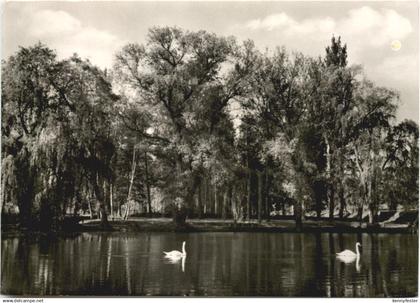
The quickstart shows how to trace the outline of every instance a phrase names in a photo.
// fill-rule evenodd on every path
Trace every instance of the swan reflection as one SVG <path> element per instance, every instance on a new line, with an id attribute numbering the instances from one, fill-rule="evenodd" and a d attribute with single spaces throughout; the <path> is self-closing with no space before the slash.
<path id="1" fill-rule="evenodd" d="M 180 257 L 169 257 L 165 256 L 164 259 L 164 263 L 167 264 L 177 264 L 181 263 L 182 272 L 185 272 L 185 266 L 186 256 Z"/>

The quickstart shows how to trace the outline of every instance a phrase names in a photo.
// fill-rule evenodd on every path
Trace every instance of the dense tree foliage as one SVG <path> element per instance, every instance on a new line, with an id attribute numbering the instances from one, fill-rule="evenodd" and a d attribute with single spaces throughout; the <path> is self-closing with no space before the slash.
<path id="1" fill-rule="evenodd" d="M 209 217 L 232 218 L 234 222 L 251 219 L 266 220 L 279 215 L 293 215 L 299 227 L 306 215 L 333 218 L 355 216 L 360 220 L 368 213 L 370 222 L 374 223 L 379 209 L 417 209 L 418 193 L 418 125 L 412 121 L 396 122 L 395 118 L 399 97 L 395 91 L 377 86 L 364 78 L 360 67 L 347 65 L 347 46 L 334 36 L 323 58 L 311 58 L 300 54 L 288 55 L 285 49 L 260 52 L 250 40 L 240 44 L 233 38 L 220 37 L 203 31 L 191 32 L 176 28 L 164 27 L 150 29 L 145 45 L 128 44 L 117 53 L 112 71 L 102 70 L 75 55 L 67 60 L 58 60 L 54 52 L 42 44 L 20 50 L 2 63 L 2 158 L 1 203 L 2 213 L 18 213 L 22 226 L 47 230 L 59 229 L 67 216 L 84 214 L 100 218 L 104 226 L 108 226 L 108 216 L 126 219 L 133 215 L 172 215 L 176 223 L 181 224 L 189 217 Z"/>
<path id="2" fill-rule="evenodd" d="M 103 224 L 107 224 L 107 213 L 104 200 L 103 183 L 112 177 L 111 159 L 115 150 L 112 137 L 111 110 L 116 97 L 112 92 L 104 73 L 89 63 L 81 60 L 76 56 L 64 61 L 57 61 L 55 54 L 42 44 L 27 49 L 23 48 L 3 64 L 2 91 L 2 132 L 3 136 L 2 163 L 2 206 L 6 203 L 17 203 L 22 224 L 29 227 L 37 226 L 44 229 L 51 229 L 71 208 L 75 213 L 86 204 L 92 195 L 98 202 L 98 209 L 101 214 Z"/>

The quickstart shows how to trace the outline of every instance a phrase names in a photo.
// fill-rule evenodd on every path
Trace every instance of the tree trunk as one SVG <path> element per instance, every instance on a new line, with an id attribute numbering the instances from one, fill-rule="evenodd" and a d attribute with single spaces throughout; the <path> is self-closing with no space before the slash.
<path id="1" fill-rule="evenodd" d="M 342 152 L 338 154 L 339 166 L 339 176 L 341 181 L 338 187 L 339 192 L 338 195 L 340 206 L 339 213 L 339 217 L 342 219 L 344 216 L 344 212 L 346 207 L 345 194 L 345 183 L 344 179 L 345 175 L 344 170 L 344 161 L 343 156 L 344 158 L 343 152 Z"/>
<path id="2" fill-rule="evenodd" d="M 114 216 L 113 211 L 113 183 L 111 183 L 110 186 L 110 210 L 111 218 L 115 217 Z"/>
<path id="3" fill-rule="evenodd" d="M 237 221 L 239 216 L 238 211 L 236 196 L 236 188 L 233 184 L 232 190 L 231 203 L 232 215 L 234 223 L 234 227 L 236 227 Z"/>
<path id="4" fill-rule="evenodd" d="M 126 207 L 124 216 L 124 220 L 127 220 L 130 211 L 131 193 L 134 180 L 135 173 L 136 167 L 136 158 L 135 160 L 136 154 L 135 146 L 134 144 L 133 151 L 132 166 L 131 175 L 128 192 L 127 197 Z"/>
<path id="5" fill-rule="evenodd" d="M 366 204 L 368 206 L 369 212 L 369 223 L 372 224 L 374 223 L 375 219 L 375 214 L 376 210 L 375 203 L 374 199 L 376 198 L 372 195 L 374 185 L 372 180 L 370 180 L 368 190 L 368 192 Z"/>
<path id="6" fill-rule="evenodd" d="M 324 135 L 324 138 L 326 146 L 326 170 L 328 194 L 327 194 L 329 202 L 329 217 L 331 221 L 334 217 L 334 206 L 335 208 L 334 201 L 334 191 L 332 179 L 331 166 L 331 157 L 332 153 L 331 148 L 327 135 Z"/>
<path id="7" fill-rule="evenodd" d="M 208 181 L 208 213 L 211 215 L 215 214 L 214 213 L 214 202 L 213 197 L 214 199 L 213 192 L 213 187 L 211 181 L 211 176 Z"/>
<path id="8" fill-rule="evenodd" d="M 35 180 L 33 171 L 30 166 L 26 156 L 25 159 L 17 160 L 16 168 L 17 172 L 16 178 L 21 180 L 23 185 L 17 193 L 16 197 L 17 203 L 19 210 L 19 223 L 25 228 L 34 228 L 39 222 L 39 216 L 35 213 L 39 212 L 40 208 L 39 203 L 30 203 L 34 201 L 34 194 Z"/>
<path id="9" fill-rule="evenodd" d="M 250 169 L 249 168 L 248 176 L 247 193 L 247 221 L 250 221 L 251 215 L 251 194 L 252 178 L 252 174 Z"/>
<path id="10" fill-rule="evenodd" d="M 207 213 L 207 177 L 204 177 L 203 184 L 203 211 L 204 217 Z"/>
<path id="11" fill-rule="evenodd" d="M 6 175 L 4 166 L 3 165 L 3 169 L 1 172 L 1 178 L 0 201 L 0 216 L 2 215 L 3 211 L 3 209 L 4 203 L 6 199 Z"/>
<path id="12" fill-rule="evenodd" d="M 90 218 L 91 219 L 93 219 L 93 216 L 91 204 L 91 199 L 88 199 L 88 207 Z"/>
<path id="13" fill-rule="evenodd" d="M 334 199 L 335 195 L 334 188 L 332 184 L 330 184 L 329 197 L 329 219 L 332 220 L 334 219 L 334 212 L 335 206 Z"/>
<path id="14" fill-rule="evenodd" d="M 73 215 L 73 216 L 77 216 L 79 212 L 81 204 L 82 199 L 80 195 L 80 193 L 78 190 L 75 194 L 74 202 Z"/>
<path id="15" fill-rule="evenodd" d="M 215 183 L 214 188 L 214 213 L 217 218 L 219 214 L 219 206 L 218 195 L 217 186 Z"/>
<path id="16" fill-rule="evenodd" d="M 201 219 L 202 217 L 202 184 L 200 184 L 200 186 L 198 188 L 198 206 L 197 204 L 198 212 L 198 218 Z"/>
<path id="17" fill-rule="evenodd" d="M 363 221 L 363 206 L 365 202 L 363 200 L 366 198 L 362 197 L 362 202 L 360 206 L 358 208 L 358 218 L 360 225 L 360 227 Z"/>
<path id="18" fill-rule="evenodd" d="M 389 203 L 390 210 L 392 210 L 396 211 L 397 209 L 397 205 L 398 205 L 396 196 L 394 192 L 392 190 L 389 195 L 390 199 L 390 205 Z"/>
<path id="19" fill-rule="evenodd" d="M 368 191 L 367 170 L 362 168 L 362 164 L 360 160 L 357 145 L 353 145 L 353 149 L 355 156 L 355 163 L 357 168 L 359 172 L 359 176 L 361 187 L 361 191 L 359 201 L 360 204 L 358 210 L 358 218 L 360 223 L 360 227 L 362 225 L 363 213 L 363 209 L 365 204 L 369 201 L 367 195 L 368 197 Z"/>
<path id="20" fill-rule="evenodd" d="M 371 224 L 376 223 L 378 211 L 379 210 L 378 179 L 380 178 L 379 174 L 380 174 L 377 164 L 376 154 L 373 150 L 370 152 L 371 162 L 371 169 L 372 175 L 370 179 L 371 182 L 369 202 L 370 216 L 370 222 Z"/>
<path id="21" fill-rule="evenodd" d="M 303 219 L 303 209 L 302 204 L 303 204 L 302 200 L 295 202 L 294 212 L 296 227 L 297 231 L 301 231 L 302 227 Z"/>
<path id="22" fill-rule="evenodd" d="M 190 180 L 187 180 L 186 185 L 187 191 L 181 203 L 181 207 L 178 209 L 174 209 L 173 216 L 173 222 L 179 227 L 184 226 L 189 211 L 193 210 L 194 198 L 195 192 L 197 187 L 201 184 L 201 178 L 199 174 L 193 173 Z"/>
<path id="23" fill-rule="evenodd" d="M 270 208 L 269 210 L 270 201 L 269 197 L 270 191 L 270 180 L 268 170 L 266 166 L 264 170 L 265 174 L 265 185 L 264 190 L 264 210 L 265 218 L 268 220 L 270 216 Z"/>
<path id="24" fill-rule="evenodd" d="M 315 201 L 316 215 L 318 219 L 321 218 L 323 206 L 323 202 L 325 197 L 326 197 L 325 193 L 326 189 L 328 191 L 325 185 L 324 181 L 318 180 L 316 181 L 315 181 L 313 185 L 314 197 Z"/>
<path id="25" fill-rule="evenodd" d="M 228 203 L 228 197 L 230 189 L 230 185 L 224 192 L 223 197 L 223 202 L 221 216 L 222 214 L 222 219 L 225 220 L 226 218 L 226 210 Z"/>
<path id="26" fill-rule="evenodd" d="M 321 218 L 322 209 L 321 205 L 322 207 L 322 200 L 317 194 L 315 198 L 316 202 L 316 215 L 318 219 Z"/>
<path id="27" fill-rule="evenodd" d="M 262 219 L 262 195 L 263 177 L 262 172 L 258 171 L 257 173 L 258 179 L 258 223 L 261 223 Z"/>
<path id="28" fill-rule="evenodd" d="M 194 210 L 193 212 L 195 217 L 196 215 L 198 219 L 198 215 L 199 201 L 199 193 L 197 193 L 196 197 L 195 195 L 195 200 Z"/>
<path id="29" fill-rule="evenodd" d="M 213 194 L 211 180 L 211 176 L 208 180 L 207 187 L 207 208 L 208 214 L 212 215 L 213 213 L 213 209 L 214 203 L 213 198 Z"/>
<path id="30" fill-rule="evenodd" d="M 346 206 L 344 192 L 344 187 L 342 183 L 341 186 L 339 188 L 339 198 L 340 204 L 339 217 L 342 219 L 344 216 L 344 211 Z"/>
<path id="31" fill-rule="evenodd" d="M 105 209 L 107 209 L 109 212 L 110 206 L 109 197 L 109 193 L 107 189 L 107 186 L 105 178 L 103 181 L 103 191 L 102 189 Z"/>
<path id="32" fill-rule="evenodd" d="M 152 214 L 151 198 L 150 189 L 149 178 L 148 167 L 147 152 L 144 153 L 145 159 L 145 181 L 146 187 L 147 199 L 148 213 L 149 215 Z"/>
<path id="33" fill-rule="evenodd" d="M 104 228 L 110 228 L 110 225 L 108 221 L 105 203 L 104 199 L 104 195 L 101 191 L 101 188 L 97 181 L 97 176 L 96 178 L 92 178 L 92 183 L 95 195 L 98 201 L 99 205 L 99 210 L 101 221 L 101 226 Z"/>

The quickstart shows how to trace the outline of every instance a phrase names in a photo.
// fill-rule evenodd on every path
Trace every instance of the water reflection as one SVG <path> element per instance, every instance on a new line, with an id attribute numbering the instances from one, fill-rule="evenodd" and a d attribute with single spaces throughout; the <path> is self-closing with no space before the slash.
<path id="1" fill-rule="evenodd" d="M 131 234 L 105 233 L 86 233 L 74 238 L 32 242 L 28 239 L 2 239 L 1 254 L 2 275 L 1 280 L 2 292 L 6 294 L 39 295 L 161 295 L 220 296 L 294 296 L 351 297 L 400 297 L 417 295 L 417 267 L 418 258 L 417 247 L 418 239 L 416 235 L 297 234 L 253 233 L 193 233 L 187 234 L 165 233 L 135 233 Z M 353 246 L 356 241 L 362 242 L 364 248 L 359 259 L 347 265 L 336 258 L 335 253 Z M 161 252 L 169 247 L 178 247 L 182 241 L 188 241 L 188 256 L 174 262 L 166 262 Z"/>
<path id="2" fill-rule="evenodd" d="M 181 268 L 182 272 L 185 272 L 185 264 L 186 256 L 181 256 L 183 257 L 164 257 L 164 263 L 169 264 L 181 264 Z"/>

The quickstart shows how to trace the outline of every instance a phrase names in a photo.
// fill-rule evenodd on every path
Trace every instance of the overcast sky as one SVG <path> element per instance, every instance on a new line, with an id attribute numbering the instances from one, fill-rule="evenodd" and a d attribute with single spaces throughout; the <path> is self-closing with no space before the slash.
<path id="1" fill-rule="evenodd" d="M 418 1 L 372 2 L 292 2 L 287 2 L 10 2 L 3 4 L 2 59 L 6 58 L 15 52 L 19 46 L 28 46 L 40 41 L 55 49 L 61 58 L 69 56 L 75 52 L 102 67 L 111 67 L 114 53 L 128 42 L 144 43 L 148 28 L 157 25 L 175 25 L 185 29 L 194 30 L 202 29 L 222 35 L 233 35 L 242 40 L 250 38 L 262 49 L 283 46 L 289 51 L 299 51 L 312 56 L 322 55 L 332 36 L 341 36 L 343 41 L 348 44 L 349 60 L 351 64 L 362 64 L 368 77 L 380 85 L 395 88 L 400 92 L 402 103 L 398 112 L 398 120 L 408 118 L 417 121 L 419 104 L 418 87 L 419 52 L 418 47 Z M 397 51 L 392 49 L 391 44 L 395 39 L 401 42 L 401 48 Z"/>

